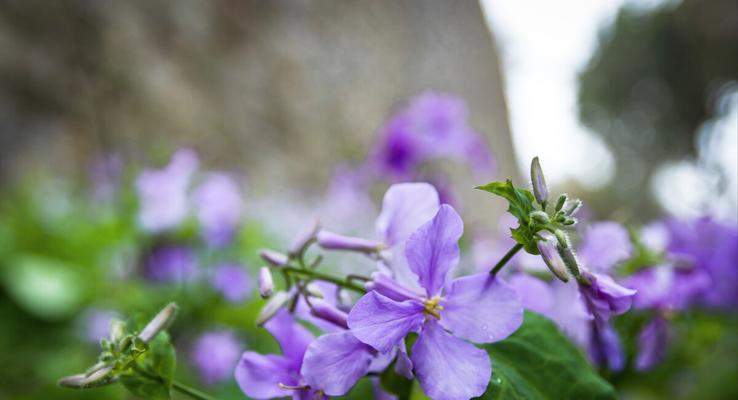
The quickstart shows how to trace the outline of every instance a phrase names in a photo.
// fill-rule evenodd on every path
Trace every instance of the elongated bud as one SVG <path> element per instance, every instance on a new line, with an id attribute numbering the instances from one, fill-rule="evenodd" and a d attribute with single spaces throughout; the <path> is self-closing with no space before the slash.
<path id="1" fill-rule="evenodd" d="M 111 342 L 116 342 L 123 338 L 125 334 L 125 322 L 117 319 L 112 319 L 110 322 L 110 332 L 109 337 Z"/>
<path id="2" fill-rule="evenodd" d="M 273 277 L 269 268 L 265 266 L 260 268 L 258 282 L 260 296 L 265 299 L 271 297 L 274 289 Z"/>
<path id="3" fill-rule="evenodd" d="M 372 280 L 365 283 L 365 289 L 369 291 L 373 290 L 378 293 L 397 301 L 403 301 L 411 299 L 417 300 L 422 298 L 422 295 L 416 293 L 406 288 L 398 283 L 390 277 L 382 273 L 372 273 Z"/>
<path id="4" fill-rule="evenodd" d="M 79 389 L 85 389 L 103 386 L 113 383 L 117 381 L 117 377 L 108 376 L 112 372 L 113 366 L 109 366 L 102 366 L 99 368 L 86 374 L 78 374 L 62 378 L 58 382 L 59 385 L 65 387 Z"/>
<path id="5" fill-rule="evenodd" d="M 319 224 L 317 220 L 314 220 L 307 226 L 298 234 L 290 247 L 289 254 L 290 256 L 294 257 L 302 253 L 309 244 L 315 239 L 316 235 L 319 230 Z"/>
<path id="6" fill-rule="evenodd" d="M 322 291 L 317 285 L 313 283 L 310 283 L 305 286 L 305 290 L 309 296 L 321 299 L 325 298 L 324 297 L 324 295 Z"/>
<path id="7" fill-rule="evenodd" d="M 563 231 L 559 229 L 554 230 L 554 232 L 556 238 L 559 245 L 559 246 L 568 248 L 569 246 L 570 248 L 570 241 L 568 235 Z"/>
<path id="8" fill-rule="evenodd" d="M 260 252 L 260 256 L 265 262 L 274 267 L 280 267 L 286 265 L 289 261 L 289 257 L 282 253 L 269 249 L 265 249 Z"/>
<path id="9" fill-rule="evenodd" d="M 576 224 L 577 222 L 576 218 L 567 218 L 563 220 L 563 225 L 567 226 L 571 226 Z"/>
<path id="10" fill-rule="evenodd" d="M 565 203 L 562 209 L 562 211 L 565 215 L 569 216 L 573 216 L 578 210 L 582 204 L 581 200 L 577 199 L 568 199 Z"/>
<path id="11" fill-rule="evenodd" d="M 566 194 L 562 194 L 558 197 L 557 202 L 555 209 L 556 212 L 560 211 L 564 205 L 567 199 L 567 198 Z"/>
<path id="12" fill-rule="evenodd" d="M 578 259 L 574 251 L 571 247 L 564 247 L 559 244 L 557 247 L 558 252 L 567 268 L 570 274 L 575 277 L 578 281 L 582 279 L 581 276 L 581 272 Z"/>
<path id="13" fill-rule="evenodd" d="M 348 329 L 347 318 L 347 314 L 344 312 L 324 301 L 320 300 L 313 300 L 311 303 L 311 314 L 345 329 Z"/>
<path id="14" fill-rule="evenodd" d="M 542 211 L 534 211 L 529 214 L 529 217 L 537 223 L 545 225 L 549 223 L 550 221 L 549 215 Z"/>
<path id="15" fill-rule="evenodd" d="M 150 342 L 157 334 L 168 327 L 174 319 L 175 319 L 178 307 L 175 303 L 170 303 L 162 309 L 144 328 L 138 336 L 146 343 Z"/>
<path id="16" fill-rule="evenodd" d="M 569 276 L 567 272 L 567 268 L 562 258 L 559 254 L 556 248 L 556 244 L 549 240 L 537 241 L 537 246 L 542 258 L 549 269 L 557 278 L 564 282 L 568 282 Z"/>
<path id="17" fill-rule="evenodd" d="M 267 303 L 262 308 L 259 314 L 256 319 L 256 324 L 260 326 L 270 320 L 292 297 L 294 293 L 289 293 L 282 291 L 276 291 L 271 297 Z"/>
<path id="18" fill-rule="evenodd" d="M 548 190 L 547 186 L 538 157 L 534 157 L 531 164 L 531 179 L 533 188 L 534 196 L 536 200 L 540 205 L 546 202 L 548 198 Z"/>
<path id="19" fill-rule="evenodd" d="M 338 288 L 336 294 L 336 304 L 338 308 L 345 312 L 349 312 L 352 306 L 353 299 L 352 299 L 350 294 L 345 290 Z"/>
<path id="20" fill-rule="evenodd" d="M 339 250 L 363 252 L 368 253 L 376 252 L 384 248 L 383 243 L 376 241 L 359 238 L 340 235 L 329 231 L 320 231 L 317 235 L 318 244 L 323 248 L 329 250 Z"/>

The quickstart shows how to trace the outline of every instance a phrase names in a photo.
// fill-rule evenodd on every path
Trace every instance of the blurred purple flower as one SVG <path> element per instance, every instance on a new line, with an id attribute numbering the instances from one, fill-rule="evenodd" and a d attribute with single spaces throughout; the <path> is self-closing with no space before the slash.
<path id="1" fill-rule="evenodd" d="M 419 382 L 425 393 L 432 398 L 469 398 L 481 395 L 486 389 L 491 373 L 491 365 L 488 354 L 464 340 L 486 343 L 502 340 L 516 330 L 522 322 L 523 308 L 515 291 L 500 280 L 486 273 L 463 277 L 448 282 L 450 273 L 460 258 L 458 241 L 463 232 L 463 222 L 453 208 L 444 204 L 432 219 L 421 226 L 406 241 L 405 251 L 409 267 L 423 289 L 423 295 L 412 294 L 401 300 L 397 297 L 399 292 L 395 290 L 385 292 L 379 285 L 361 298 L 349 313 L 348 324 L 355 337 L 384 354 L 401 345 L 407 333 L 419 331 L 419 336 L 412 349 L 410 358 Z"/>
<path id="2" fill-rule="evenodd" d="M 237 264 L 229 263 L 218 266 L 214 269 L 211 282 L 214 288 L 219 291 L 226 300 L 232 303 L 237 303 L 247 299 L 250 295 L 253 288 L 253 284 L 251 279 L 244 266 Z"/>
<path id="3" fill-rule="evenodd" d="M 144 268 L 144 274 L 147 279 L 156 282 L 184 282 L 189 281 L 194 278 L 197 272 L 198 262 L 193 250 L 185 246 L 179 245 L 163 245 L 153 249 L 146 259 Z"/>
<path id="4" fill-rule="evenodd" d="M 201 227 L 201 232 L 207 243 L 213 246 L 222 246 L 228 244 L 232 239 L 238 227 L 242 213 L 243 202 L 238 185 L 231 177 L 223 173 L 212 173 L 207 175 L 195 190 L 194 195 L 194 202 L 197 218 Z"/>
<path id="5" fill-rule="evenodd" d="M 242 351 L 242 346 L 239 341 L 231 331 L 214 331 L 205 333 L 198 337 L 194 343 L 190 356 L 191 361 L 202 381 L 207 384 L 215 384 L 230 379 L 237 364 Z"/>
<path id="6" fill-rule="evenodd" d="M 92 343 L 99 344 L 101 338 L 109 337 L 111 321 L 120 318 L 119 314 L 113 311 L 94 308 L 90 308 L 83 313 L 82 317 L 81 326 L 83 335 L 86 340 Z"/>
<path id="7" fill-rule="evenodd" d="M 699 270 L 687 270 L 676 268 L 671 265 L 660 265 L 639 271 L 627 278 L 624 283 L 629 287 L 634 288 L 637 292 L 633 299 L 633 306 L 638 309 L 655 309 L 665 311 L 676 311 L 683 310 L 702 301 L 703 295 L 712 287 L 712 281 L 706 272 Z"/>
<path id="8" fill-rule="evenodd" d="M 516 273 L 507 280 L 509 284 L 518 294 L 524 308 L 543 315 L 550 315 L 554 301 L 554 296 L 549 286 L 543 281 L 530 275 L 523 273 Z"/>
<path id="9" fill-rule="evenodd" d="M 629 234 L 626 228 L 616 222 L 603 222 L 595 223 L 588 226 L 583 235 L 583 240 L 578 252 L 579 258 L 583 265 L 592 271 L 606 273 L 610 271 L 617 263 L 626 259 L 632 254 L 632 247 Z"/>
<path id="10" fill-rule="evenodd" d="M 618 334 L 609 323 L 593 321 L 590 326 L 592 331 L 589 337 L 590 339 L 588 351 L 593 363 L 600 366 L 606 366 L 612 371 L 621 371 L 625 365 L 625 360 L 624 355 Z"/>
<path id="11" fill-rule="evenodd" d="M 635 368 L 640 371 L 651 369 L 665 357 L 669 338 L 668 323 L 662 316 L 658 315 L 645 326 L 638 337 L 638 354 L 635 361 Z"/>
<path id="12" fill-rule="evenodd" d="M 583 300 L 592 319 L 598 322 L 605 322 L 609 320 L 611 315 L 619 315 L 624 313 L 630 309 L 633 297 L 637 291 L 622 286 L 615 282 L 610 276 L 603 274 L 591 273 L 583 270 L 582 275 L 591 283 L 588 285 L 580 284 L 579 287 Z"/>
<path id="13" fill-rule="evenodd" d="M 107 154 L 98 156 L 93 162 L 90 169 L 90 179 L 92 183 L 93 189 L 92 195 L 95 200 L 101 202 L 110 202 L 117 196 L 120 187 L 123 169 L 123 164 L 121 158 L 116 154 Z"/>
<path id="14" fill-rule="evenodd" d="M 187 149 L 182 149 L 173 154 L 169 164 L 161 169 L 146 169 L 137 177 L 135 185 L 139 199 L 139 209 L 138 220 L 142 228 L 151 232 L 157 232 L 170 229 L 176 226 L 185 218 L 188 211 L 188 205 L 187 192 L 191 178 L 199 164 L 198 157 L 194 151 Z"/>
<path id="15" fill-rule="evenodd" d="M 379 176 L 395 180 L 411 180 L 416 178 L 419 165 L 424 162 L 441 158 L 450 158 L 468 162 L 477 175 L 491 174 L 494 168 L 494 161 L 482 137 L 469 126 L 467 108 L 463 100 L 457 97 L 445 94 L 428 92 L 412 98 L 408 105 L 393 116 L 380 131 L 378 144 L 370 156 L 370 162 L 374 170 Z"/>

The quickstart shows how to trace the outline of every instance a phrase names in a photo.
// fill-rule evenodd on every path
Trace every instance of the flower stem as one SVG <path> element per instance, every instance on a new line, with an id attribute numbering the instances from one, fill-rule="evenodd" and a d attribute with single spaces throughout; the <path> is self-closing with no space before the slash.
<path id="1" fill-rule="evenodd" d="M 515 243 L 517 244 L 511 248 L 497 263 L 493 268 L 490 273 L 492 276 L 496 275 L 499 271 L 519 250 L 523 248 L 523 245 L 519 243 Z"/>
<path id="2" fill-rule="evenodd" d="M 172 381 L 172 388 L 177 391 L 190 397 L 191 398 L 199 400 L 216 400 L 213 397 L 198 390 L 188 386 L 176 381 Z"/>
<path id="3" fill-rule="evenodd" d="M 362 294 L 366 292 L 364 288 L 352 282 L 339 278 L 317 272 L 318 271 L 291 267 L 283 267 L 282 270 L 289 273 L 311 277 L 311 278 L 333 283 L 339 286 Z"/>

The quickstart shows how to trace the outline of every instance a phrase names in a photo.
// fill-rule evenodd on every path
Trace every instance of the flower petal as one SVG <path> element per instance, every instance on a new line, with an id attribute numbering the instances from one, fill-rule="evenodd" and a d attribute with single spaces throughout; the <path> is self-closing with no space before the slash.
<path id="1" fill-rule="evenodd" d="M 619 262 L 629 257 L 632 251 L 632 246 L 629 234 L 625 227 L 615 222 L 600 222 L 590 226 L 583 236 L 583 241 L 578 254 L 581 261 L 586 267 L 595 272 L 608 272 Z"/>
<path id="2" fill-rule="evenodd" d="M 265 324 L 265 328 L 269 331 L 279 344 L 285 356 L 290 359 L 297 362 L 298 366 L 301 361 L 305 351 L 309 344 L 313 341 L 314 337 L 307 329 L 295 321 L 292 315 L 286 309 L 282 309 L 271 319 Z"/>
<path id="3" fill-rule="evenodd" d="M 367 373 L 372 360 L 371 347 L 361 342 L 349 331 L 342 331 L 324 335 L 312 342 L 306 351 L 301 370 L 301 374 L 312 389 L 321 389 L 326 394 L 332 396 L 339 396 L 347 393 L 356 382 Z"/>
<path id="4" fill-rule="evenodd" d="M 407 239 L 405 251 L 410 269 L 418 275 L 420 283 L 426 290 L 429 297 L 439 294 L 446 282 L 449 273 L 458 263 L 460 255 L 458 241 L 463 233 L 463 223 L 459 215 L 451 206 L 444 204 L 439 209 L 433 219 L 423 225 Z"/>
<path id="5" fill-rule="evenodd" d="M 550 315 L 554 301 L 554 295 L 548 284 L 542 280 L 524 273 L 517 273 L 509 278 L 509 283 L 512 288 L 516 290 L 520 298 L 524 308 L 546 316 Z"/>
<path id="6" fill-rule="evenodd" d="M 258 399 L 265 399 L 282 397 L 291 395 L 292 391 L 280 388 L 278 384 L 291 385 L 296 385 L 300 383 L 295 379 L 297 375 L 296 367 L 292 361 L 285 357 L 273 355 L 263 355 L 253 352 L 245 352 L 242 356 L 235 370 L 235 379 L 241 389 L 247 396 Z"/>
<path id="7" fill-rule="evenodd" d="M 412 349 L 411 356 L 419 383 L 426 395 L 435 400 L 445 400 L 468 399 L 482 395 L 486 390 L 492 371 L 491 363 L 487 353 L 471 344 L 449 334 L 436 322 L 429 320 Z"/>
<path id="8" fill-rule="evenodd" d="M 376 222 L 377 231 L 386 244 L 393 246 L 404 241 L 408 236 L 433 217 L 437 211 L 440 203 L 438 193 L 432 185 L 425 183 L 404 183 L 392 185 L 384 195 L 382 210 Z"/>
<path id="9" fill-rule="evenodd" d="M 446 298 L 441 315 L 440 324 L 461 338 L 480 343 L 489 343 L 504 339 L 515 331 L 521 324 L 523 320 L 523 307 L 517 292 L 504 282 L 488 273 L 481 273 L 456 279 L 450 283 L 446 291 Z"/>
<path id="10" fill-rule="evenodd" d="M 404 338 L 407 333 L 418 329 L 424 320 L 423 307 L 421 303 L 411 300 L 400 302 L 395 301 L 376 292 L 372 291 L 361 298 L 352 309 L 348 317 L 348 325 L 356 338 L 383 353 L 388 352 Z"/>

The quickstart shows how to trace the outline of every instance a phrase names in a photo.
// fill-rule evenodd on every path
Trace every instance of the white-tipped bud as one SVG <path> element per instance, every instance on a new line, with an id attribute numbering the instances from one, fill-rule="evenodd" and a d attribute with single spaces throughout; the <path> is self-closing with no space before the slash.
<path id="1" fill-rule="evenodd" d="M 337 287 L 336 298 L 336 304 L 338 308 L 346 312 L 350 310 L 353 304 L 353 300 L 351 296 L 347 291 Z"/>
<path id="2" fill-rule="evenodd" d="M 269 268 L 265 266 L 260 268 L 258 280 L 259 292 L 262 298 L 266 299 L 272 296 L 274 288 L 273 278 L 271 272 Z"/>
<path id="3" fill-rule="evenodd" d="M 548 198 L 548 190 L 547 186 L 538 157 L 534 157 L 531 164 L 531 179 L 533 188 L 534 196 L 536 200 L 540 205 L 546 202 Z"/>
<path id="4" fill-rule="evenodd" d="M 175 319 L 178 307 L 175 303 L 170 303 L 162 309 L 144 328 L 138 336 L 146 343 L 150 342 L 157 334 L 168 327 L 174 319 Z"/>
<path id="5" fill-rule="evenodd" d="M 581 200 L 577 199 L 568 199 L 565 203 L 561 210 L 565 215 L 569 216 L 573 216 L 578 210 L 581 206 L 582 204 Z"/>
<path id="6" fill-rule="evenodd" d="M 570 240 L 567 234 L 563 231 L 559 229 L 555 229 L 557 230 L 554 230 L 554 234 L 558 242 L 559 246 L 567 248 L 570 247 Z"/>
<path id="7" fill-rule="evenodd" d="M 317 285 L 313 283 L 310 283 L 305 286 L 305 290 L 308 295 L 316 298 L 323 299 L 324 295 L 322 291 Z"/>
<path id="8" fill-rule="evenodd" d="M 549 223 L 550 221 L 548 214 L 542 211 L 534 211 L 529 214 L 530 218 L 537 223 L 545 225 Z"/>
<path id="9" fill-rule="evenodd" d="M 317 317 L 330 322 L 345 329 L 348 329 L 347 318 L 347 314 L 344 312 L 324 301 L 320 300 L 315 300 L 311 302 L 311 314 Z"/>
<path id="10" fill-rule="evenodd" d="M 59 386 L 78 389 L 88 389 L 108 385 L 117 381 L 117 377 L 109 376 L 113 369 L 112 365 L 108 366 L 102 366 L 99 368 L 86 374 L 79 374 L 70 376 L 63 378 L 58 381 Z"/>
<path id="11" fill-rule="evenodd" d="M 341 235 L 328 231 L 322 230 L 317 235 L 317 243 L 323 248 L 329 250 L 333 250 L 354 251 L 358 252 L 371 253 L 379 251 L 384 247 L 383 243 L 377 241 Z"/>
<path id="12" fill-rule="evenodd" d="M 113 319 L 110 321 L 110 325 L 109 338 L 111 342 L 116 342 L 123 338 L 125 334 L 125 322 L 118 319 Z"/>
<path id="13" fill-rule="evenodd" d="M 289 252 L 290 256 L 295 257 L 302 253 L 305 249 L 311 242 L 315 240 L 317 233 L 320 228 L 319 222 L 315 219 L 298 234 L 290 247 Z"/>
<path id="14" fill-rule="evenodd" d="M 562 258 L 558 252 L 556 247 L 556 243 L 550 240 L 537 241 L 537 246 L 542 258 L 549 269 L 557 278 L 564 282 L 568 282 L 569 276 L 567 272 L 567 268 Z"/>
<path id="15" fill-rule="evenodd" d="M 289 261 L 289 257 L 282 253 L 269 249 L 265 249 L 260 252 L 260 256 L 265 262 L 274 267 L 280 267 L 286 265 Z"/>
<path id="16" fill-rule="evenodd" d="M 276 291 L 271 297 L 267 303 L 262 308 L 259 314 L 256 319 L 256 325 L 262 325 L 271 319 L 293 296 L 293 294 L 282 291 Z"/>

